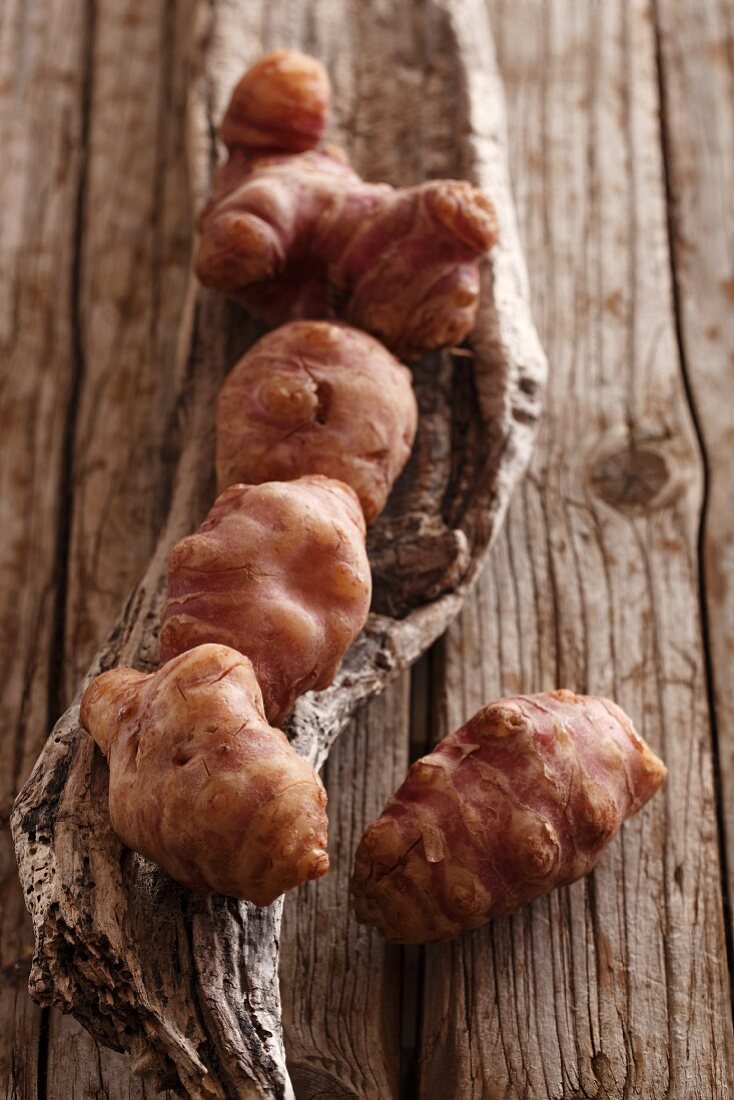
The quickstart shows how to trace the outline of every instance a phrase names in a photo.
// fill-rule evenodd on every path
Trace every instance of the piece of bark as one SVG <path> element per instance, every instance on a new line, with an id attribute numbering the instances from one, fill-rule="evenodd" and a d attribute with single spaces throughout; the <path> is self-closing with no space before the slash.
<path id="1" fill-rule="evenodd" d="M 14 809 L 13 828 L 20 869 L 37 941 L 29 988 L 38 1001 L 71 1010 L 100 1041 L 132 1053 L 134 1069 L 194 1096 L 291 1096 L 282 1043 L 277 967 L 280 902 L 265 910 L 218 896 L 204 899 L 184 891 L 151 864 L 122 848 L 112 833 L 107 814 L 107 765 L 79 726 L 76 705 L 60 719 Z M 289 726 L 297 748 L 318 766 L 354 709 L 422 653 L 453 618 L 478 574 L 532 446 L 546 367 L 529 315 L 525 272 L 517 241 L 505 163 L 503 106 L 496 75 L 467 60 L 458 43 L 451 3 L 430 4 L 430 24 L 453 70 L 458 98 L 445 108 L 440 141 L 453 141 L 462 172 L 488 192 L 498 208 L 502 239 L 484 268 L 481 314 L 466 353 L 437 356 L 415 370 L 423 416 L 415 455 L 375 536 L 379 608 L 347 656 L 334 684 L 324 692 L 300 700 Z M 212 498 L 213 404 L 221 375 L 252 337 L 241 310 L 202 292 L 189 312 L 190 332 L 182 337 L 186 367 L 180 402 L 182 448 L 165 528 L 149 566 L 87 677 L 121 662 L 149 670 L 156 663 L 158 623 L 169 547 L 199 522 Z M 239 71 L 260 51 L 252 12 L 221 5 L 211 9 L 195 44 L 199 67 L 189 106 L 192 195 L 195 203 L 207 192 L 214 162 L 213 129 Z M 312 23 L 300 44 L 330 59 L 329 28 L 343 23 L 366 34 L 367 5 L 334 2 L 312 9 Z M 398 79 L 376 51 L 374 71 L 383 111 L 411 113 Z M 332 65 L 336 102 L 346 110 L 366 90 L 351 83 L 350 69 Z M 395 558 L 381 571 L 380 545 L 395 545 Z M 378 126 L 363 138 L 371 150 L 380 146 Z M 470 17 L 485 21 L 482 4 L 470 0 Z M 323 40 L 314 34 L 314 24 L 325 27 Z"/>

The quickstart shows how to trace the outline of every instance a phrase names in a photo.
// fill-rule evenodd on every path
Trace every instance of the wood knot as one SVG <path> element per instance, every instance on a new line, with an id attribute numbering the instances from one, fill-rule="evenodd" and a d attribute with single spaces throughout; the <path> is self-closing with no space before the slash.
<path id="1" fill-rule="evenodd" d="M 670 480 L 669 470 L 665 458 L 657 451 L 648 446 L 642 446 L 632 441 L 622 447 L 597 459 L 590 470 L 590 482 L 597 495 L 607 503 L 619 509 L 636 511 L 660 501 L 663 490 Z"/>

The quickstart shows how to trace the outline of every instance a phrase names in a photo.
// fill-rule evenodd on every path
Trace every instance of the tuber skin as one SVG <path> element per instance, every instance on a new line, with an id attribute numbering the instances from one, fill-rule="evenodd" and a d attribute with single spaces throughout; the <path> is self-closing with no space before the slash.
<path id="1" fill-rule="evenodd" d="M 253 150 L 262 149 L 293 153 L 303 152 L 318 145 L 326 126 L 330 97 L 330 82 L 325 69 L 317 59 L 294 50 L 280 49 L 265 55 L 249 68 L 236 86 L 220 129 L 221 137 L 227 148 L 240 147 Z"/>
<path id="2" fill-rule="evenodd" d="M 418 412 L 409 371 L 374 338 L 349 326 L 326 321 L 304 321 L 287 324 L 260 339 L 233 368 L 220 391 L 217 404 L 217 476 L 220 491 L 234 482 L 258 483 L 293 479 L 305 474 L 323 474 L 345 482 L 356 491 L 368 524 L 382 511 L 393 484 L 409 457 L 416 431 Z"/>
<path id="3" fill-rule="evenodd" d="M 229 646 L 250 658 L 263 696 L 267 721 L 280 724 L 301 693 L 329 686 L 344 654 L 366 621 L 371 597 L 371 575 L 365 548 L 365 521 L 355 492 L 345 484 L 316 474 L 288 482 L 270 482 L 260 485 L 233 485 L 220 494 L 199 530 L 175 544 L 169 559 L 167 600 L 162 615 L 161 662 L 209 641 Z"/>
<path id="4" fill-rule="evenodd" d="M 224 893 L 265 907 L 286 891 L 328 871 L 326 793 L 316 772 L 291 746 L 283 733 L 266 723 L 260 689 L 250 660 L 228 647 L 209 644 L 188 651 L 150 675 L 123 666 L 102 674 L 90 683 L 82 695 L 80 722 L 109 760 L 109 805 L 112 828 L 124 844 L 155 862 L 182 885 L 200 891 Z"/>
<path id="5" fill-rule="evenodd" d="M 381 816 L 367 828 L 356 853 L 352 890 L 358 919 L 379 929 L 389 939 L 405 943 L 439 942 L 479 926 L 590 872 L 624 820 L 639 810 L 663 784 L 667 769 L 638 735 L 626 714 L 610 700 L 562 691 L 509 698 L 484 706 L 473 718 L 411 767 L 402 786 L 389 801 Z"/>
<path id="6" fill-rule="evenodd" d="M 351 167 L 343 151 L 333 146 L 318 148 L 328 112 L 330 89 L 325 70 L 312 58 L 289 50 L 266 56 L 247 72 L 235 89 L 220 131 L 230 157 L 218 172 L 213 194 L 199 217 L 200 240 L 195 265 L 202 284 L 222 290 L 246 305 L 252 314 L 271 328 L 293 319 L 336 316 L 374 334 L 389 347 L 408 357 L 462 341 L 474 325 L 479 299 L 479 260 L 497 240 L 497 221 L 492 203 L 467 181 L 435 180 L 405 190 L 364 182 Z"/>

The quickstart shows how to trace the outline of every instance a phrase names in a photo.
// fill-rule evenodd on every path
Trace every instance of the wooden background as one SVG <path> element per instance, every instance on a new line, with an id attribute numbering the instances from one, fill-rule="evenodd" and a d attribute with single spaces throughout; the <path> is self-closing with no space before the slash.
<path id="1" fill-rule="evenodd" d="M 732 1025 L 727 960 L 734 881 L 734 509 L 734 9 L 732 0 L 488 0 L 508 100 L 513 178 L 536 315 L 552 368 L 545 420 L 530 474 L 519 490 L 479 591 L 445 641 L 345 732 L 327 764 L 334 872 L 287 902 L 282 965 L 288 1050 L 299 1099 L 651 1098 L 732 1096 Z M 0 720 L 0 1095 L 7 1100 L 112 1100 L 149 1095 L 121 1057 L 99 1048 L 73 1020 L 36 1009 L 25 991 L 31 946 L 7 825 L 9 809 L 49 730 L 150 554 L 165 507 L 174 455 L 161 445 L 171 434 L 178 323 L 185 301 L 192 218 L 180 121 L 189 78 L 175 45 L 192 7 L 181 0 L 3 0 L 0 19 L 0 655 L 4 676 Z M 454 943 L 426 950 L 390 948 L 354 924 L 345 902 L 350 859 L 364 824 L 377 813 L 413 755 L 491 696 L 558 685 L 615 695 L 671 767 L 667 791 L 627 827 L 591 878 Z M 403 1 L 364 0 L 388 30 Z"/>

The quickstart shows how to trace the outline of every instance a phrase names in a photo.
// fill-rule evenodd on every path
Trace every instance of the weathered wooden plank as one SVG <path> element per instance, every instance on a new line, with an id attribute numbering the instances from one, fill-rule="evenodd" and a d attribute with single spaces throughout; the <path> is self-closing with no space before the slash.
<path id="1" fill-rule="evenodd" d="M 91 658 L 109 630 L 128 591 L 137 580 L 153 550 L 170 490 L 171 462 L 176 450 L 175 404 L 181 387 L 178 342 L 193 231 L 184 124 L 188 86 L 193 4 L 137 0 L 100 0 L 87 14 L 89 36 L 86 171 L 78 225 L 79 259 L 76 316 L 79 376 L 74 423 L 73 455 L 66 495 L 70 515 L 63 654 L 64 692 L 58 703 L 68 705 Z M 99 1044 L 71 1018 L 53 1012 L 48 1034 L 46 1093 L 50 1100 L 98 1095 L 152 1095 L 150 1087 L 132 1080 L 125 1060 Z"/>
<path id="2" fill-rule="evenodd" d="M 405 675 L 361 713 L 344 732 L 324 767 L 329 798 L 330 850 L 331 869 L 329 875 L 285 899 L 280 966 L 286 1052 L 289 1070 L 298 1100 L 316 1100 L 317 1096 L 345 1100 L 367 1097 L 396 1098 L 399 1094 L 400 1047 L 400 950 L 371 935 L 355 921 L 349 900 L 349 883 L 354 854 L 365 825 L 376 816 L 405 773 L 408 757 L 410 676 Z"/>
<path id="3" fill-rule="evenodd" d="M 57 684 L 55 653 L 60 576 L 58 530 L 63 507 L 67 449 L 67 419 L 76 377 L 75 340 L 72 323 L 75 275 L 77 204 L 83 162 L 85 7 L 66 0 L 9 0 L 0 11 L 0 145 L 3 163 L 0 181 L 0 655 L 3 671 L 2 705 L 0 711 L 0 1048 L 0 1096 L 34 1097 L 37 1086 L 40 1013 L 25 993 L 32 939 L 17 878 L 8 821 L 13 799 L 37 755 L 56 706 Z"/>
<path id="4" fill-rule="evenodd" d="M 131 1075 L 128 1058 L 96 1043 L 89 1033 L 71 1017 L 52 1010 L 50 1017 L 48 1041 L 49 1057 L 39 1095 L 51 1100 L 141 1100 L 172 1100 L 172 1094 L 166 1091 L 158 1092 L 149 1084 Z"/>
<path id="5" fill-rule="evenodd" d="M 734 898 L 734 692 L 731 687 L 734 677 L 734 504 L 731 491 L 731 472 L 734 465 L 734 429 L 732 425 L 731 396 L 734 385 L 734 8 L 722 0 L 702 0 L 694 6 L 678 0 L 657 0 L 656 9 L 670 221 L 681 349 L 705 457 L 708 488 L 702 540 L 708 623 L 707 642 L 711 655 L 718 738 L 719 786 L 727 852 L 730 919 Z"/>
<path id="6" fill-rule="evenodd" d="M 65 625 L 65 704 L 74 696 L 80 679 L 115 618 L 122 600 L 146 567 L 166 511 L 176 445 L 175 404 L 180 385 L 178 348 L 193 231 L 184 128 L 193 3 L 185 2 L 174 8 L 165 0 L 100 0 L 94 8 L 87 152 L 88 165 L 79 228 L 81 247 L 79 278 L 78 336 L 82 363 L 70 487 L 71 520 Z"/>
<path id="7" fill-rule="evenodd" d="M 530 0 L 510 5 L 492 1 L 509 100 L 515 186 L 537 313 L 551 361 L 550 393 L 541 443 L 479 592 L 446 641 L 443 727 L 457 725 L 484 700 L 509 692 L 562 686 L 611 694 L 630 712 L 671 769 L 665 792 L 625 829 L 591 878 L 453 943 L 426 950 L 419 1094 L 426 1100 L 451 1098 L 674 1097 L 728 1096 L 732 1036 L 723 933 L 711 744 L 698 591 L 697 533 L 702 499 L 702 469 L 678 355 L 667 237 L 653 15 L 645 0 L 587 4 L 569 0 Z M 476 24 L 470 32 L 482 49 Z"/>

